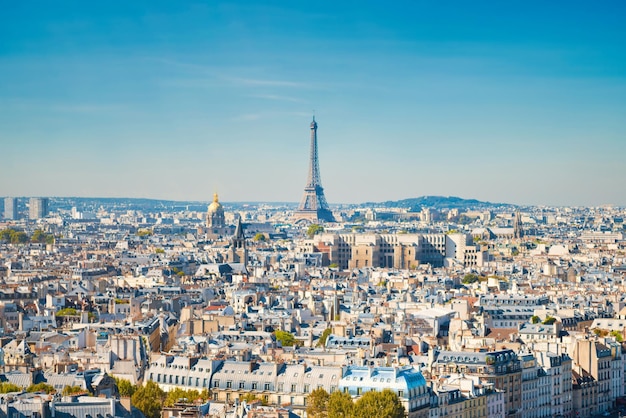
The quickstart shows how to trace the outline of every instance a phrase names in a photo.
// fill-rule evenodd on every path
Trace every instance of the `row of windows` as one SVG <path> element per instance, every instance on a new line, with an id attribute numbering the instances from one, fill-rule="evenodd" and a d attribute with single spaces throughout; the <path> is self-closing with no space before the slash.
<path id="1" fill-rule="evenodd" d="M 252 382 L 251 385 L 251 390 L 258 390 L 258 382 Z M 264 389 L 263 390 L 269 391 L 271 386 L 270 383 L 264 383 L 263 387 Z M 239 385 L 239 389 L 245 389 L 245 383 L 244 381 L 240 381 L 238 387 Z M 231 381 L 227 381 L 226 384 L 226 388 L 232 388 L 233 386 L 233 382 Z M 220 380 L 216 380 L 212 383 L 214 388 L 218 388 Z M 294 390 L 291 391 L 295 391 L 295 385 L 291 385 Z"/>
<path id="2" fill-rule="evenodd" d="M 235 370 L 234 369 L 232 370 L 223 370 L 219 373 L 224 374 L 235 374 Z M 245 372 L 245 374 L 249 373 L 246 371 L 242 371 L 241 369 L 237 371 L 237 374 L 241 374 L 244 372 Z M 272 376 L 274 374 L 270 371 L 268 371 L 267 374 L 268 376 Z M 262 371 L 258 372 L 259 375 L 263 375 L 264 373 L 265 372 Z M 258 374 L 257 373 L 257 370 L 256 370 L 251 373 L 254 375 Z M 294 377 L 298 377 L 298 373 L 294 373 Z M 310 374 L 307 376 L 310 377 Z"/>
<path id="3" fill-rule="evenodd" d="M 249 385 L 251 390 L 259 390 L 260 386 L 259 382 L 253 382 Z M 263 390 L 268 391 L 273 390 L 271 383 L 263 383 Z M 311 385 L 305 384 L 302 391 L 304 393 L 311 393 Z M 284 392 L 284 383 L 278 383 L 277 388 L 277 392 Z M 297 384 L 290 384 L 290 392 L 294 393 L 297 392 Z M 233 389 L 233 381 L 226 381 L 226 389 Z M 238 389 L 245 389 L 245 382 L 241 380 L 238 384 Z M 219 388 L 220 382 L 218 379 L 213 382 L 213 388 Z M 336 386 L 331 386 L 331 393 L 336 390 Z M 316 387 L 319 388 L 324 388 L 321 384 Z"/>
<path id="4" fill-rule="evenodd" d="M 185 370 L 189 370 L 189 368 L 190 367 L 181 365 L 163 364 L 153 363 L 150 365 L 155 366 L 159 366 L 163 368 L 165 367 L 170 368 Z M 202 367 L 197 369 L 197 371 L 202 372 L 204 372 L 204 367 L 203 369 Z M 190 371 L 196 371 L 196 367 L 192 367 Z M 211 370 L 207 368 L 207 373 Z"/>
<path id="5" fill-rule="evenodd" d="M 355 395 L 359 396 L 369 391 L 377 391 L 377 389 L 375 388 L 370 388 L 368 391 L 367 388 L 359 387 L 353 388 L 355 387 L 349 388 L 351 387 L 343 387 L 343 392 L 354 396 Z M 399 398 L 403 398 L 404 396 L 404 392 L 403 390 L 399 390 L 398 389 L 397 394 Z"/>
<path id="6" fill-rule="evenodd" d="M 158 383 L 182 385 L 184 386 L 207 387 L 208 383 L 208 379 L 206 378 L 202 379 L 198 377 L 192 377 L 186 378 L 185 376 L 169 375 L 156 374 L 156 381 L 154 378 L 154 373 L 150 373 L 149 379 Z"/>

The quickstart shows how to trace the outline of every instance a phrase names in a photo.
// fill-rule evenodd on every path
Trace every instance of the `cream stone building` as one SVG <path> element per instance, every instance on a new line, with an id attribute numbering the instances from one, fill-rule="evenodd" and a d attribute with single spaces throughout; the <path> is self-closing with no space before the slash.
<path id="1" fill-rule="evenodd" d="M 466 234 L 321 234 L 317 235 L 310 241 L 301 244 L 302 251 L 317 252 L 324 254 L 324 261 L 329 264 L 337 264 L 338 268 L 348 269 L 375 267 L 403 269 L 412 269 L 424 263 L 437 267 L 456 263 L 466 267 L 483 265 L 483 254 L 473 242 L 471 236 Z"/>

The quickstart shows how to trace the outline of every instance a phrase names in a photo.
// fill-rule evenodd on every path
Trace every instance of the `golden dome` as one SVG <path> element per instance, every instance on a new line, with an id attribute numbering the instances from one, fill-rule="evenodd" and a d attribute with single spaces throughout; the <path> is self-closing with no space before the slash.
<path id="1" fill-rule="evenodd" d="M 218 199 L 218 195 L 216 192 L 214 195 L 213 201 L 208 207 L 208 212 L 216 212 L 219 210 L 223 210 L 222 206 L 219 202 Z"/>

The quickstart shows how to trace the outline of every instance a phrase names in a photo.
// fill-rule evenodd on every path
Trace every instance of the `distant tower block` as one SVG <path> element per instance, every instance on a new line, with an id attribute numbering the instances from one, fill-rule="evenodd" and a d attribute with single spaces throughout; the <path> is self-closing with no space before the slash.
<path id="1" fill-rule="evenodd" d="M 11 197 L 6 197 L 4 200 L 4 206 L 5 210 L 4 215 L 5 220 L 18 220 L 18 202 L 17 198 Z"/>
<path id="2" fill-rule="evenodd" d="M 314 118 L 310 126 L 311 131 L 310 148 L 310 156 L 308 178 L 303 197 L 297 210 L 294 214 L 294 221 L 300 221 L 317 222 L 321 221 L 334 222 L 335 220 L 326 200 L 321 183 L 317 146 L 317 124 Z"/>
<path id="3" fill-rule="evenodd" d="M 29 203 L 29 218 L 32 220 L 40 219 L 46 217 L 48 214 L 48 210 L 49 198 L 43 198 L 31 197 Z"/>

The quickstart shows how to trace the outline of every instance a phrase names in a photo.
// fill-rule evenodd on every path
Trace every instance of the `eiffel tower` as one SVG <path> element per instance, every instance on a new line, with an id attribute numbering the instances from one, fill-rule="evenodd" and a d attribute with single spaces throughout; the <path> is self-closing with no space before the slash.
<path id="1" fill-rule="evenodd" d="M 303 197 L 297 210 L 294 214 L 294 221 L 298 222 L 300 221 L 317 222 L 321 221 L 334 222 L 335 220 L 326 200 L 321 183 L 318 157 L 317 146 L 317 124 L 314 117 L 310 125 L 311 134 L 310 145 L 310 156 L 308 178 Z"/>

